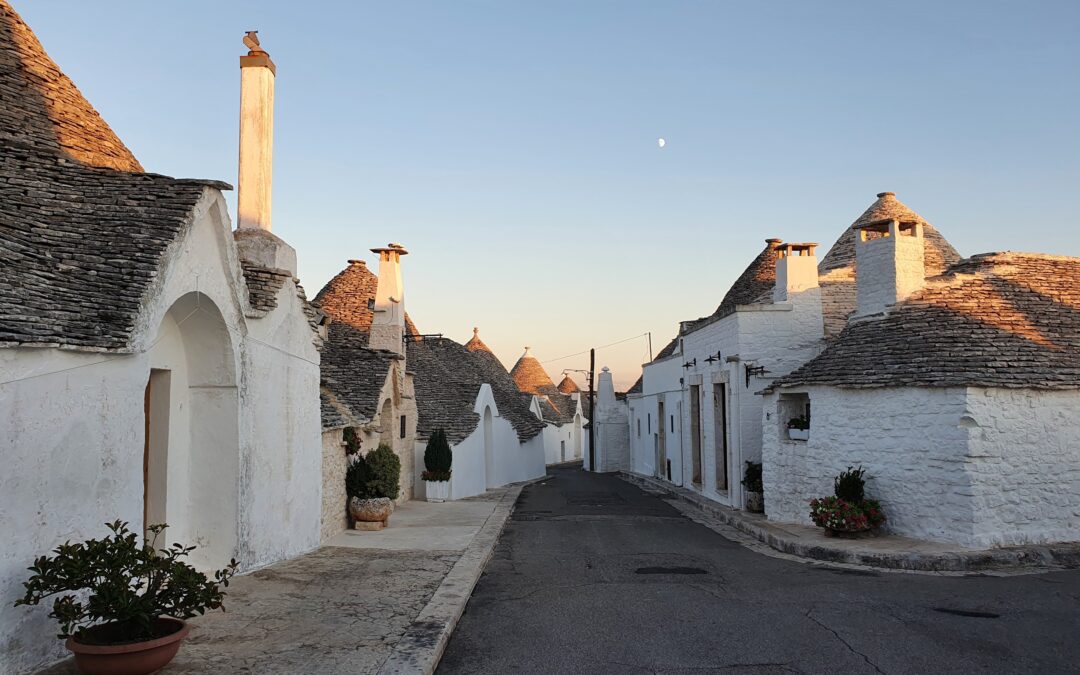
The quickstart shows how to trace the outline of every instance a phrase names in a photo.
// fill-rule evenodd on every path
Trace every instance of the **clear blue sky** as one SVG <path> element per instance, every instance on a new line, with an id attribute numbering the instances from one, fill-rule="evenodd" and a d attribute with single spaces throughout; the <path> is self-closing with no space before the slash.
<path id="1" fill-rule="evenodd" d="M 1080 2 L 440 2 L 291 2 L 12 0 L 49 51 L 151 172 L 235 181 L 240 37 L 255 28 L 278 66 L 275 149 L 274 230 L 298 249 L 301 278 L 311 296 L 350 259 L 390 241 L 405 243 L 407 308 L 421 329 L 466 341 L 473 325 L 509 367 L 528 343 L 542 361 L 652 330 L 656 350 L 674 334 L 678 320 L 707 315 L 768 236 L 830 244 L 881 190 L 890 190 L 940 229 L 963 254 L 1006 249 L 1080 255 Z M 646 348 L 642 339 L 599 352 L 599 365 L 610 365 L 624 387 L 635 379 Z M 580 357 L 547 364 L 551 376 L 587 363 Z"/>

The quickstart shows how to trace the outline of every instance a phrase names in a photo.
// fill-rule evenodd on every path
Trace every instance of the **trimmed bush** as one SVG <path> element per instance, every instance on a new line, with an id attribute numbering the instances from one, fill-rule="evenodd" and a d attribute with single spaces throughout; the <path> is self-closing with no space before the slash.
<path id="1" fill-rule="evenodd" d="M 847 470 L 839 474 L 834 481 L 834 493 L 836 497 L 850 503 L 860 504 L 865 498 L 865 482 L 864 478 L 865 470 L 860 466 L 857 470 L 850 466 Z"/>
<path id="2" fill-rule="evenodd" d="M 452 452 L 444 430 L 438 429 L 432 433 L 425 450 L 424 459 L 426 471 L 422 472 L 422 479 L 426 481 L 449 481 L 451 476 Z"/>
<path id="3" fill-rule="evenodd" d="M 744 479 L 740 482 L 749 492 L 763 492 L 762 467 L 761 463 L 746 461 L 746 467 L 744 473 Z"/>
<path id="4" fill-rule="evenodd" d="M 346 490 L 348 496 L 363 499 L 385 498 L 396 499 L 400 492 L 400 461 L 389 445 L 380 444 L 378 448 L 368 453 L 366 457 L 358 453 L 346 472 Z"/>

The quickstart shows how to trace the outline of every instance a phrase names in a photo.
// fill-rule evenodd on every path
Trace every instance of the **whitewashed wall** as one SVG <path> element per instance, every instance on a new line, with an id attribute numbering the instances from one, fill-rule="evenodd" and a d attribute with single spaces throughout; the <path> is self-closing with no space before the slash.
<path id="1" fill-rule="evenodd" d="M 972 482 L 971 498 L 974 515 L 972 544 L 984 547 L 1080 540 L 1080 391 L 1043 391 L 970 388 L 967 393 L 967 407 L 959 422 L 968 440 L 967 470 Z"/>
<path id="2" fill-rule="evenodd" d="M 480 422 L 472 433 L 460 442 L 451 445 L 453 455 L 452 476 L 450 483 L 450 499 L 462 499 L 484 493 L 489 488 L 541 477 L 546 474 L 544 437 L 542 433 L 524 443 L 520 443 L 516 431 L 507 419 L 500 416 L 489 384 L 483 384 L 479 392 L 474 410 L 480 417 Z M 487 410 L 491 411 L 492 470 L 492 476 L 488 475 L 485 443 L 484 415 Z M 416 466 L 423 466 L 423 456 L 427 443 L 419 440 L 415 444 Z M 418 499 L 426 498 L 425 486 L 417 471 L 414 493 Z"/>
<path id="3" fill-rule="evenodd" d="M 786 441 L 785 418 L 776 412 L 778 394 L 768 395 L 762 425 L 764 430 L 763 461 L 766 513 L 770 520 L 810 524 L 808 502 L 815 497 L 833 495 L 833 478 L 850 466 L 862 466 L 867 472 L 867 497 L 880 500 L 887 515 L 889 532 L 938 541 L 970 542 L 972 513 L 970 478 L 965 460 L 968 432 L 960 423 L 966 407 L 964 389 L 919 389 L 915 388 L 851 389 L 812 387 L 804 389 L 811 402 L 811 425 L 808 442 Z"/>
<path id="4" fill-rule="evenodd" d="M 323 486 L 321 506 L 320 541 L 325 542 L 348 528 L 347 506 L 347 497 L 345 487 L 345 477 L 348 465 L 342 428 L 323 431 L 321 438 L 322 454 L 322 482 Z"/>
<path id="5" fill-rule="evenodd" d="M 136 531 L 143 527 L 144 392 L 152 367 L 173 367 L 168 482 L 168 538 L 213 547 L 197 551 L 192 560 L 206 567 L 236 555 L 246 570 L 310 549 L 318 545 L 321 495 L 321 461 L 318 388 L 318 357 L 291 282 L 280 292 L 278 309 L 270 318 L 245 320 L 239 293 L 242 278 L 224 202 L 219 192 L 207 189 L 188 226 L 164 255 L 164 265 L 142 308 L 132 354 L 70 352 L 57 349 L 2 349 L 0 353 L 0 449 L 6 465 L 0 481 L 0 522 L 13 523 L 0 556 L 0 673 L 20 673 L 34 670 L 66 655 L 44 608 L 12 608 L 32 560 L 65 541 L 105 536 L 104 523 L 120 517 Z M 190 436 L 177 434 L 187 413 L 199 416 L 199 424 L 190 424 Z M 185 382 L 185 373 L 199 372 L 200 381 Z"/>
<path id="6" fill-rule="evenodd" d="M 739 306 L 734 313 L 684 336 L 681 363 L 696 361 L 695 365 L 683 369 L 681 462 L 680 466 L 682 483 L 721 503 L 742 509 L 744 500 L 741 482 L 746 461 L 760 461 L 762 445 L 762 398 L 756 393 L 774 379 L 790 372 L 818 354 L 823 346 L 824 333 L 819 288 L 815 287 L 788 294 L 786 302 L 764 305 Z M 726 383 L 727 445 L 728 490 L 718 489 L 716 422 L 715 417 L 714 384 Z M 690 423 L 690 387 L 693 383 L 701 387 L 700 411 L 702 483 L 698 486 L 692 483 L 692 427 Z M 766 374 L 752 377 L 748 386 L 744 370 L 747 363 L 766 368 Z M 718 354 L 719 358 L 710 364 L 705 360 Z M 727 362 L 728 357 L 736 357 L 738 362 Z"/>

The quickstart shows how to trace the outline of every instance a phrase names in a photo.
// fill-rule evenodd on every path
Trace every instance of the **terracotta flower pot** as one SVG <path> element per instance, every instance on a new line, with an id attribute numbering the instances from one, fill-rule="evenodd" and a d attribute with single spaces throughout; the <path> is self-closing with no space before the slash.
<path id="1" fill-rule="evenodd" d="M 394 501 L 387 498 L 361 499 L 354 497 L 349 500 L 349 510 L 354 520 L 362 522 L 383 522 L 388 520 L 394 509 Z"/>
<path id="2" fill-rule="evenodd" d="M 190 632 L 190 626 L 183 621 L 176 619 L 161 617 L 156 622 L 157 632 L 169 632 L 162 637 L 142 642 L 112 645 L 85 644 L 77 641 L 72 637 L 66 641 L 65 647 L 73 653 L 76 665 L 79 671 L 87 675 L 145 675 L 159 670 L 174 658 L 184 638 Z M 107 632 L 108 623 L 102 626 L 89 629 L 88 634 L 92 636 L 96 628 L 103 629 L 97 632 Z"/>

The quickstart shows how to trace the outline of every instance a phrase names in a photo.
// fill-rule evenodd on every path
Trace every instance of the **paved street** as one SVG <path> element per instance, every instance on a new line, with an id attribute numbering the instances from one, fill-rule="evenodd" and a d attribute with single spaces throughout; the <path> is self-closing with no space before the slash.
<path id="1" fill-rule="evenodd" d="M 1017 576 L 936 576 L 838 568 L 774 558 L 751 551 L 686 518 L 668 503 L 610 475 L 589 475 L 576 468 L 560 468 L 546 481 L 526 488 L 448 646 L 437 673 L 959 673 L 1080 672 L 1080 571 Z"/>

